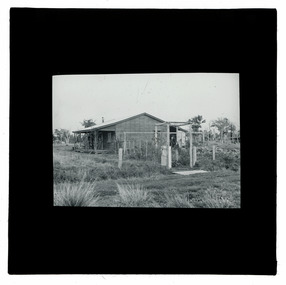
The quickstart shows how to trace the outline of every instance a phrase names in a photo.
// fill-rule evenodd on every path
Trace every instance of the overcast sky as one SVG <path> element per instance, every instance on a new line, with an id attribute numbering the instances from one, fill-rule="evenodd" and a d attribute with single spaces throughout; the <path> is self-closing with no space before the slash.
<path id="1" fill-rule="evenodd" d="M 171 74 L 126 74 L 104 75 L 62 75 L 53 77 L 53 129 L 58 128 L 70 129 L 70 131 L 82 128 L 80 123 L 85 119 L 94 119 L 97 124 L 101 123 L 101 118 L 104 117 L 106 122 L 111 119 L 115 119 L 130 115 L 146 112 L 167 121 L 185 121 L 197 115 L 202 115 L 207 121 L 206 128 L 210 121 L 222 117 L 226 117 L 230 120 L 237 126 L 239 126 L 239 74 L 205 73 L 175 73 Z"/>

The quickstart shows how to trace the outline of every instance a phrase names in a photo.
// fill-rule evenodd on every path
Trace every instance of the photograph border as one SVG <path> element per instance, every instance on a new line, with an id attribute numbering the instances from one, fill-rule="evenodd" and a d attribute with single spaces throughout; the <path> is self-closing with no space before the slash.
<path id="1" fill-rule="evenodd" d="M 164 9 L 45 9 L 11 8 L 10 13 L 10 166 L 9 193 L 9 255 L 8 266 L 9 274 L 203 274 L 249 274 L 276 275 L 276 106 L 277 14 L 275 9 L 188 10 Z M 138 209 L 62 208 L 52 207 L 53 195 L 52 136 L 52 75 L 67 74 L 95 74 L 140 73 L 169 72 L 234 72 L 240 74 L 241 173 L 241 209 Z M 255 119 L 264 118 L 256 125 Z M 263 140 L 266 136 L 267 145 Z"/>

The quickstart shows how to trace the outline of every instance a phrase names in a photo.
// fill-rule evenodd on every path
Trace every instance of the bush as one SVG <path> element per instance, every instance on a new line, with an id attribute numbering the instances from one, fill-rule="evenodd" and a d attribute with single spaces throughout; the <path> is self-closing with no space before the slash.
<path id="1" fill-rule="evenodd" d="M 173 195 L 165 195 L 166 203 L 166 207 L 177 208 L 194 208 L 194 205 L 189 201 L 188 197 L 177 194 Z"/>
<path id="2" fill-rule="evenodd" d="M 65 206 L 80 207 L 97 206 L 99 201 L 99 195 L 94 193 L 95 183 L 87 183 L 82 181 L 79 183 L 63 183 L 54 185 L 54 206 Z"/>
<path id="3" fill-rule="evenodd" d="M 126 207 L 151 207 L 155 205 L 152 197 L 148 191 L 144 189 L 141 185 L 136 184 L 138 185 L 129 184 L 121 185 L 117 184 L 117 186 L 119 194 L 119 206 Z"/>
<path id="4" fill-rule="evenodd" d="M 238 171 L 240 167 L 240 150 L 233 148 L 216 148 L 216 157 L 213 161 L 212 154 L 212 149 L 206 146 L 202 146 L 197 148 L 197 161 L 193 168 L 201 169 L 209 171 L 215 171 L 227 169 L 234 171 Z M 189 151 L 186 149 L 181 149 L 179 152 L 179 161 L 172 161 L 172 167 L 181 166 L 189 166 L 190 159 L 189 156 Z"/>
<path id="5" fill-rule="evenodd" d="M 232 197 L 233 196 L 229 195 L 218 189 L 213 188 L 209 188 L 204 192 L 203 196 L 199 199 L 193 199 L 192 202 L 193 203 L 195 207 L 202 208 L 234 208 L 236 207 L 235 202 Z"/>

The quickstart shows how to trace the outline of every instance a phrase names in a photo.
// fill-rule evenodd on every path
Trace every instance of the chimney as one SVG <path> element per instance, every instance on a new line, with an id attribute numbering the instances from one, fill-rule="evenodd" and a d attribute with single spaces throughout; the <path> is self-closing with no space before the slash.
<path id="1" fill-rule="evenodd" d="M 102 117 L 102 123 L 104 123 L 104 117 Z"/>

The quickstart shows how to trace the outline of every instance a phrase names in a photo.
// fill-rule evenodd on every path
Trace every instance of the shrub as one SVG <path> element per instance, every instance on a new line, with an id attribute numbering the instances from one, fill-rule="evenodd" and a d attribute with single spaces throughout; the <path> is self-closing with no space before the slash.
<path id="1" fill-rule="evenodd" d="M 166 207 L 177 208 L 194 208 L 194 206 L 189 200 L 187 196 L 184 196 L 177 194 L 173 195 L 165 195 L 166 203 Z"/>
<path id="2" fill-rule="evenodd" d="M 203 196 L 199 199 L 193 199 L 192 201 L 194 205 L 195 206 L 199 208 L 232 208 L 236 207 L 236 206 L 233 200 L 230 195 L 228 195 L 217 189 L 213 188 L 209 188 L 204 192 Z"/>
<path id="3" fill-rule="evenodd" d="M 149 192 L 140 185 L 138 184 L 127 184 L 123 185 L 117 184 L 119 195 L 120 200 L 119 201 L 119 206 L 128 207 L 142 207 L 155 206 L 155 204 L 152 197 Z"/>
<path id="4" fill-rule="evenodd" d="M 95 183 L 88 183 L 82 181 L 78 183 L 69 183 L 67 182 L 59 184 L 54 184 L 54 206 L 65 206 L 80 207 L 97 206 L 100 198 L 98 194 L 94 193 Z"/>

